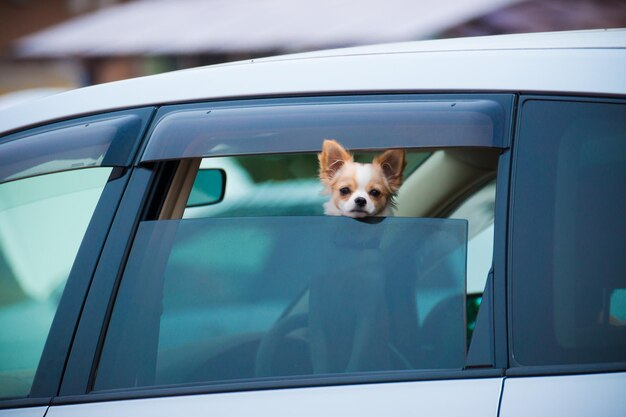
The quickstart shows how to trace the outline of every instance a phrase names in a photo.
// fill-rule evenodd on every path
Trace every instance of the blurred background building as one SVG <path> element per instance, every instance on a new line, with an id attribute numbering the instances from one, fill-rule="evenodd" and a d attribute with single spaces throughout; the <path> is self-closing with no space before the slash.
<path id="1" fill-rule="evenodd" d="M 468 36 L 561 30 L 626 27 L 626 0 L 318 0 L 314 1 L 294 0 L 0 0 L 0 107 L 5 103 L 71 88 L 196 66 L 284 53 L 367 44 Z"/>

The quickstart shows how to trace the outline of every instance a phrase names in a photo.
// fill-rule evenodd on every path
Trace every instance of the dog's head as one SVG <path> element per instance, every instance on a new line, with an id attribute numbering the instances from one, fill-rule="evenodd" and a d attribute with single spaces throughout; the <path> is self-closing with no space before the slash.
<path id="1" fill-rule="evenodd" d="M 326 214 L 332 214 L 353 217 L 361 217 L 381 215 L 387 214 L 386 210 L 393 203 L 393 199 L 403 180 L 403 171 L 406 165 L 404 150 L 389 150 L 375 157 L 371 164 L 363 164 L 354 162 L 352 155 L 334 140 L 324 140 L 322 151 L 318 156 L 319 162 L 319 177 L 327 192 L 331 194 L 331 198 L 326 206 Z"/>

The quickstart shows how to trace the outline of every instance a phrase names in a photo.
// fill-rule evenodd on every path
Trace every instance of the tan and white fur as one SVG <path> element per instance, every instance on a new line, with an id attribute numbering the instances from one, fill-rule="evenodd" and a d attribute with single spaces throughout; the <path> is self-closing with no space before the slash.
<path id="1" fill-rule="evenodd" d="M 404 150 L 387 150 L 373 159 L 372 163 L 364 164 L 354 162 L 352 155 L 347 151 L 336 141 L 327 139 L 323 141 L 322 152 L 318 154 L 319 166 L 319 178 L 325 188 L 325 192 L 330 195 L 330 199 L 324 205 L 324 211 L 325 215 L 344 216 L 356 218 L 371 216 L 387 216 L 392 215 L 393 200 L 403 180 L 403 171 L 406 165 Z"/>

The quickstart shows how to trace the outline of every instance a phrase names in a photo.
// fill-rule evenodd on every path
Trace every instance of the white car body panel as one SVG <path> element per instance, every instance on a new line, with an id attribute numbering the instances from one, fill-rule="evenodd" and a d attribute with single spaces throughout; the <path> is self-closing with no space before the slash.
<path id="1" fill-rule="evenodd" d="M 168 417 L 179 415 L 190 417 L 212 415 L 222 417 L 256 415 L 279 417 L 357 416 L 362 417 L 399 416 L 454 416 L 481 417 L 496 416 L 502 382 L 502 378 L 461 380 L 373 384 L 315 388 L 283 389 L 237 393 L 215 394 L 131 400 L 51 407 L 46 417 L 128 417 L 135 416 Z"/>
<path id="2" fill-rule="evenodd" d="M 626 30 L 613 30 L 518 36 L 508 36 L 407 43 L 398 45 L 365 47 L 240 62 L 169 73 L 83 88 L 9 108 L 0 113 L 0 134 L 58 119 L 125 108 L 187 101 L 287 95 L 392 91 L 439 92 L 453 91 L 526 92 L 546 92 L 568 94 L 596 94 L 626 95 Z"/>
<path id="3" fill-rule="evenodd" d="M 0 417 L 43 417 L 45 414 L 48 407 L 40 406 L 42 407 L 32 407 L 22 408 L 8 409 L 0 410 Z"/>
<path id="4" fill-rule="evenodd" d="M 608 374 L 558 376 L 550 377 L 528 377 L 506 378 L 504 386 L 500 417 L 532 416 L 537 417 L 550 416 L 587 417 L 592 416 L 615 417 L 623 417 L 626 413 L 626 373 L 612 373 Z"/>

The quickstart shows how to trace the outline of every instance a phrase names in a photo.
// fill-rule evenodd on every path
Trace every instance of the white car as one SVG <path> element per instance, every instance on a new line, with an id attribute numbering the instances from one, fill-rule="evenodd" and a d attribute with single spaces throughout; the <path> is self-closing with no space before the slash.
<path id="1" fill-rule="evenodd" d="M 224 64 L 78 89 L 0 111 L 0 416 L 66 417 L 151 415 L 396 416 L 622 416 L 626 407 L 626 163 L 626 29 L 441 40 L 325 51 Z M 386 148 L 405 150 L 404 181 L 395 198 L 394 216 L 357 219 L 324 215 L 323 205 L 328 199 L 318 178 L 318 158 L 323 139 L 336 139 L 364 163 Z"/>

